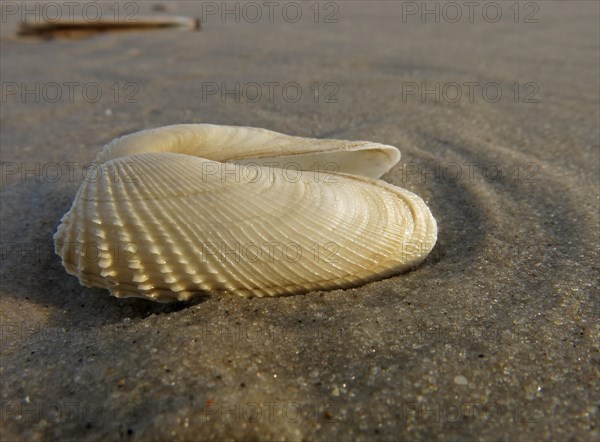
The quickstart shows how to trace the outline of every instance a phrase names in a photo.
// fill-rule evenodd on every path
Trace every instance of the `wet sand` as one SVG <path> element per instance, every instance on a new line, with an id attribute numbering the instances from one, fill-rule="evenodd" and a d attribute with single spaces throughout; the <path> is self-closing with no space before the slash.
<path id="1" fill-rule="evenodd" d="M 294 24 L 292 10 L 259 20 L 247 9 L 236 18 L 205 10 L 201 32 L 167 30 L 109 33 L 83 39 L 38 40 L 15 37 L 19 15 L 6 15 L 0 33 L 2 93 L 0 137 L 2 167 L 1 214 L 1 440 L 519 440 L 598 440 L 598 378 L 599 86 L 598 2 L 539 2 L 516 17 L 504 2 L 500 21 L 491 23 L 492 10 L 450 23 L 455 15 L 425 16 L 392 2 L 362 2 L 321 4 L 317 21 L 309 3 L 301 5 L 302 17 Z M 267 299 L 209 296 L 189 304 L 163 305 L 135 299 L 114 299 L 105 290 L 84 288 L 62 268 L 51 238 L 97 151 L 116 136 L 146 128 L 178 123 L 207 123 L 256 126 L 300 136 L 371 140 L 399 147 L 403 159 L 384 179 L 424 197 L 438 222 L 439 240 L 430 257 L 415 271 L 353 289 Z M 159 13 L 201 17 L 200 4 L 176 2 Z M 136 13 L 152 14 L 152 3 L 144 3 Z"/>

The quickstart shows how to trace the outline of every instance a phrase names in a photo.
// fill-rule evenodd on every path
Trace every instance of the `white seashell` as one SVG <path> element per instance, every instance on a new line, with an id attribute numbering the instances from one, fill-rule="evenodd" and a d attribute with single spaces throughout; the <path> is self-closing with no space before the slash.
<path id="1" fill-rule="evenodd" d="M 55 247 L 67 271 L 77 276 L 83 285 L 107 288 L 117 297 L 142 297 L 164 302 L 188 299 L 204 292 L 225 291 L 247 296 L 267 296 L 355 286 L 393 275 L 419 264 L 433 248 L 437 235 L 436 222 L 424 202 L 416 195 L 382 181 L 349 173 L 379 177 L 400 159 L 396 148 L 374 143 L 292 137 L 262 129 L 207 125 L 178 125 L 144 131 L 116 139 L 102 150 L 95 159 L 99 172 L 96 179 L 84 181 L 55 235 Z M 337 174 L 324 171 L 327 163 L 338 165 Z M 297 163 L 300 167 L 285 167 L 290 162 Z"/>

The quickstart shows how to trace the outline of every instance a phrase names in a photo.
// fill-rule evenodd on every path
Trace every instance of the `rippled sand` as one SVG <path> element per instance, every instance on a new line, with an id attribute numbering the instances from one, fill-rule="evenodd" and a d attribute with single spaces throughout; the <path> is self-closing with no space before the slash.
<path id="1" fill-rule="evenodd" d="M 14 37 L 18 17 L 11 15 L 0 30 L 2 93 L 0 140 L 2 161 L 1 222 L 2 440 L 100 439 L 113 440 L 400 440 L 598 440 L 598 393 L 599 69 L 598 2 L 540 2 L 516 18 L 505 3 L 501 21 L 492 24 L 476 14 L 474 21 L 422 20 L 402 10 L 401 3 L 335 3 L 338 9 L 322 10 L 317 24 L 309 3 L 302 6 L 303 18 L 295 24 L 276 15 L 256 23 L 208 14 L 200 32 L 172 31 L 110 33 L 86 39 L 41 41 Z M 207 298 L 192 305 L 164 306 L 143 301 L 113 299 L 104 290 L 86 289 L 64 271 L 53 251 L 52 234 L 71 202 L 87 165 L 102 145 L 117 136 L 139 129 L 188 122 L 258 126 L 296 135 L 372 140 L 400 147 L 403 160 L 384 178 L 425 198 L 438 222 L 440 238 L 430 258 L 415 271 L 359 288 L 273 299 Z M 200 17 L 199 3 L 166 4 L 167 13 Z M 322 23 L 333 10 L 337 23 Z M 151 13 L 148 2 L 139 11 Z"/>

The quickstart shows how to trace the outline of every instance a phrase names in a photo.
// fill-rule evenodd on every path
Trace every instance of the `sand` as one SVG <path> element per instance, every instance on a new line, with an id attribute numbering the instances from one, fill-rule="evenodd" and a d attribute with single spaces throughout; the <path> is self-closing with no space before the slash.
<path id="1" fill-rule="evenodd" d="M 1 214 L 1 440 L 422 440 L 459 441 L 599 440 L 598 390 L 599 74 L 598 2 L 540 2 L 520 3 L 518 18 L 510 3 L 498 3 L 503 17 L 495 24 L 495 9 L 475 9 L 472 21 L 461 2 L 462 18 L 455 22 L 455 11 L 440 8 L 440 16 L 412 14 L 415 3 L 340 2 L 316 5 L 303 3 L 297 24 L 293 9 L 275 10 L 272 19 L 248 9 L 221 18 L 221 2 L 190 3 L 141 3 L 134 14 L 170 14 L 204 18 L 200 32 L 168 30 L 111 33 L 80 39 L 39 40 L 15 36 L 20 14 L 4 9 L 0 34 L 2 94 L 0 132 L 2 169 Z M 65 272 L 53 251 L 52 234 L 70 205 L 88 164 L 102 145 L 117 136 L 145 128 L 178 123 L 209 123 L 257 126 L 295 135 L 370 140 L 399 146 L 403 160 L 383 178 L 425 198 L 439 224 L 439 241 L 426 262 L 415 271 L 358 288 L 271 299 L 246 299 L 230 296 L 207 297 L 190 304 L 162 305 L 135 299 L 116 300 L 103 290 L 85 288 Z"/>

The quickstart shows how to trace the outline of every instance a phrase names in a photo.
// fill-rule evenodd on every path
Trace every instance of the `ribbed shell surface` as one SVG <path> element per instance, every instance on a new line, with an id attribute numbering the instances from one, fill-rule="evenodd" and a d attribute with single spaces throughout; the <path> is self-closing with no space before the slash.
<path id="1" fill-rule="evenodd" d="M 106 288 L 119 297 L 135 296 L 161 301 L 185 300 L 203 292 L 224 291 L 247 296 L 266 296 L 301 293 L 313 290 L 351 287 L 398 273 L 420 263 L 433 247 L 437 236 L 436 223 L 425 203 L 414 194 L 381 181 L 360 176 L 216 161 L 184 153 L 143 151 L 136 146 L 129 152 L 120 145 L 120 153 L 103 151 L 99 156 L 97 173 L 83 183 L 69 211 L 63 218 L 55 237 L 56 250 L 68 272 L 78 276 L 82 284 Z"/>

